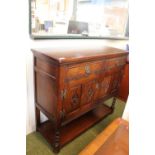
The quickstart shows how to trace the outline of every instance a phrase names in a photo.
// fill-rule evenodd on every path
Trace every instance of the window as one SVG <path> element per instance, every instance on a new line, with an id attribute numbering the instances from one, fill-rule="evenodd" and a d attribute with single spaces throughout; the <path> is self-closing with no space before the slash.
<path id="1" fill-rule="evenodd" d="M 107 37 L 114 38 L 125 38 L 128 33 L 128 0 L 31 0 L 30 3 L 30 33 L 33 38 L 91 38 L 103 38 Z"/>

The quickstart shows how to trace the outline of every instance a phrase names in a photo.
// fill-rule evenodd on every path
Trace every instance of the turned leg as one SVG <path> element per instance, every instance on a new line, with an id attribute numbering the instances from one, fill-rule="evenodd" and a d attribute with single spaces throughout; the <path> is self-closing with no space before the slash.
<path id="1" fill-rule="evenodd" d="M 116 102 L 116 97 L 114 97 L 112 103 L 111 108 L 114 110 Z"/>
<path id="2" fill-rule="evenodd" d="M 37 129 L 40 125 L 40 111 L 36 106 L 35 111 L 36 123 L 36 131 Z"/>
<path id="3" fill-rule="evenodd" d="M 60 133 L 57 129 L 55 132 L 54 142 L 53 147 L 53 151 L 54 153 L 58 153 L 60 150 L 60 142 L 59 144 L 60 140 Z"/>

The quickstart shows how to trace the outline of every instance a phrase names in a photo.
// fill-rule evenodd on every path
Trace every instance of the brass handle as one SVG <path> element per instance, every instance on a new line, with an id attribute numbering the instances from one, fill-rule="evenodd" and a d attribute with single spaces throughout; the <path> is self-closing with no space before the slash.
<path id="1" fill-rule="evenodd" d="M 96 89 L 99 89 L 99 83 L 96 83 Z"/>
<path id="2" fill-rule="evenodd" d="M 86 74 L 90 74 L 91 73 L 90 70 L 90 66 L 87 65 L 86 64 L 85 69 Z"/>

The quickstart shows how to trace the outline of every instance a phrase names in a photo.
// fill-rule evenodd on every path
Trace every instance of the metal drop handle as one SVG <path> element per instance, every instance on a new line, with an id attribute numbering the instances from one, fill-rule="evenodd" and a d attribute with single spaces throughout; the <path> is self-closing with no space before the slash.
<path id="1" fill-rule="evenodd" d="M 85 69 L 86 74 L 90 74 L 91 73 L 90 68 L 91 67 L 87 65 L 86 64 Z"/>

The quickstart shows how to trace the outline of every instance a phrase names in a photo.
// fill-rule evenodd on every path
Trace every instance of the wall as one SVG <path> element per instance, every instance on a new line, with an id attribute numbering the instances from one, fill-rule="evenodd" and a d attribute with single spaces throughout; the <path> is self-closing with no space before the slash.
<path id="1" fill-rule="evenodd" d="M 128 41 L 121 40 L 123 41 L 115 40 L 31 40 L 30 38 L 29 43 L 29 48 L 47 48 L 50 47 L 50 48 L 54 47 L 58 47 L 60 46 L 64 48 L 67 47 L 75 48 L 80 45 L 80 46 L 85 47 L 91 47 L 102 46 L 106 45 L 107 46 L 111 46 L 123 49 L 125 49 L 128 42 Z M 26 54 L 27 59 L 26 64 L 27 62 L 27 119 L 26 132 L 27 134 L 32 132 L 35 131 L 35 124 L 34 105 L 34 96 L 33 77 L 33 58 L 32 53 L 29 49 Z M 41 116 L 41 120 L 43 121 L 46 120 L 46 116 L 45 118 L 42 114 Z"/>
<path id="2" fill-rule="evenodd" d="M 129 121 L 129 96 L 124 110 L 122 118 L 128 121 Z"/>

